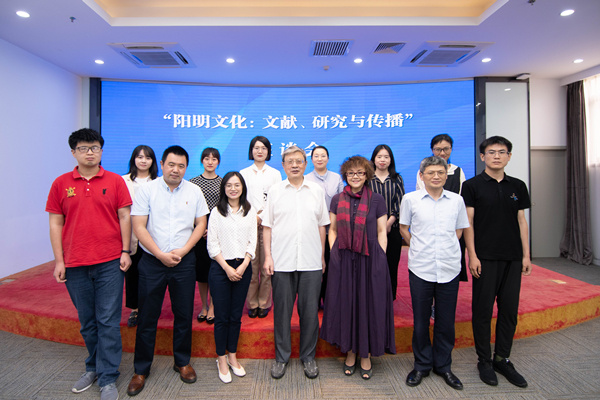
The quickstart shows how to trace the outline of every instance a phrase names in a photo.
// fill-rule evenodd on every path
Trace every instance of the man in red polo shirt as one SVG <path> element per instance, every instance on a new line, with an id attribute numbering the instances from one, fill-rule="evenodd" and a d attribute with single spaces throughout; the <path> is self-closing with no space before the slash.
<path id="1" fill-rule="evenodd" d="M 131 264 L 130 253 L 131 222 L 130 217 L 131 198 L 124 181 L 119 175 L 104 170 L 100 165 L 104 140 L 100 134 L 90 129 L 80 129 L 69 136 L 69 145 L 78 165 L 74 170 L 58 177 L 53 183 L 47 200 L 46 209 L 49 213 L 50 237 L 55 260 L 54 276 L 57 282 L 65 284 L 78 314 L 81 326 L 80 331 L 89 353 L 86 363 L 86 371 L 72 388 L 72 392 L 78 393 L 88 389 L 97 378 L 103 400 L 118 400 L 118 393 L 115 383 L 118 376 L 122 349 L 120 327 L 124 274 Z"/>

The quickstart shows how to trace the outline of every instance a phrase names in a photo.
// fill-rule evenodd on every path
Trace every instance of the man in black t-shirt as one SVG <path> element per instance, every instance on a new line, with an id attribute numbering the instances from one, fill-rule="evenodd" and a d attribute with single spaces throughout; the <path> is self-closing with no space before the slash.
<path id="1" fill-rule="evenodd" d="M 498 382 L 495 371 L 505 376 L 509 382 L 520 387 L 527 387 L 527 382 L 515 369 L 509 358 L 517 323 L 521 276 L 531 274 L 531 267 L 528 228 L 524 210 L 530 207 L 530 198 L 525 183 L 518 179 L 505 174 L 504 170 L 511 157 L 512 143 L 504 137 L 492 136 L 480 144 L 480 157 L 486 166 L 484 172 L 464 182 L 461 193 L 464 199 L 471 228 L 465 229 L 464 234 L 469 257 L 469 268 L 473 276 L 472 323 L 480 377 L 484 383 L 496 386 Z M 498 310 L 496 328 L 495 352 L 493 360 L 490 347 L 491 335 L 491 324 L 494 302 L 496 302 Z"/>

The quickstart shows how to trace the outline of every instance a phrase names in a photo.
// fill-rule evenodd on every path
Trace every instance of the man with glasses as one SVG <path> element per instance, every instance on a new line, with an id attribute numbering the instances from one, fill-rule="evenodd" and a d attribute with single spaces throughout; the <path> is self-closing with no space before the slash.
<path id="1" fill-rule="evenodd" d="M 409 280 L 414 322 L 412 342 L 414 357 L 414 367 L 406 379 L 407 386 L 418 386 L 424 377 L 428 376 L 431 370 L 442 377 L 449 386 L 458 390 L 464 389 L 462 383 L 451 371 L 451 354 L 455 341 L 455 315 L 461 266 L 461 252 L 459 241 L 464 229 L 469 227 L 467 215 L 463 199 L 457 194 L 444 189 L 447 178 L 448 165 L 443 158 L 434 156 L 425 158 L 420 165 L 420 177 L 424 184 L 423 189 L 405 195 L 402 201 L 400 211 L 400 232 L 409 245 Z M 433 345 L 430 339 L 429 331 L 431 308 L 435 299 L 436 315 L 434 326 Z"/>
<path id="2" fill-rule="evenodd" d="M 87 370 L 72 387 L 72 392 L 79 393 L 89 389 L 97 378 L 101 391 L 101 400 L 115 400 L 119 397 L 116 385 L 122 350 L 120 327 L 124 273 L 131 266 L 130 251 L 131 225 L 129 212 L 132 202 L 124 180 L 118 175 L 104 170 L 100 165 L 104 140 L 96 131 L 85 128 L 72 133 L 68 141 L 77 165 L 73 171 L 62 175 L 53 182 L 47 199 L 46 210 L 49 214 L 50 238 L 55 260 L 54 278 L 60 283 L 65 283 L 72 301 L 77 310 L 81 327 L 80 331 L 86 345 L 89 355 L 85 362 Z"/>
<path id="3" fill-rule="evenodd" d="M 531 271 L 528 226 L 525 217 L 524 210 L 530 207 L 530 198 L 525 183 L 518 179 L 505 174 L 504 170 L 511 157 L 512 143 L 504 137 L 494 136 L 487 139 L 480 144 L 480 156 L 485 165 L 485 170 L 480 174 L 466 181 L 463 185 L 461 193 L 464 199 L 470 223 L 470 227 L 465 230 L 465 237 L 469 258 L 469 268 L 473 277 L 472 314 L 472 324 L 480 378 L 484 383 L 494 386 L 498 384 L 495 371 L 505 376 L 510 383 L 522 388 L 527 387 L 527 382 L 515 369 L 509 358 L 517 323 L 521 275 L 529 275 Z M 490 347 L 492 315 L 495 301 L 498 309 L 496 326 L 495 351 L 493 360 Z"/>
<path id="4" fill-rule="evenodd" d="M 276 379 L 283 377 L 291 354 L 291 319 L 296 296 L 298 303 L 297 307 L 300 323 L 300 359 L 303 363 L 305 376 L 312 379 L 317 377 L 319 373 L 315 358 L 319 327 L 318 312 L 322 272 L 325 270 L 324 252 L 326 228 L 330 223 L 329 215 L 324 193 L 319 185 L 303 178 L 306 167 L 306 152 L 296 146 L 291 146 L 283 152 L 282 163 L 287 179 L 270 188 L 262 218 L 265 257 L 264 270 L 267 275 L 272 276 L 272 282 L 274 313 L 274 333 L 276 358 L 271 370 L 271 376 Z"/>

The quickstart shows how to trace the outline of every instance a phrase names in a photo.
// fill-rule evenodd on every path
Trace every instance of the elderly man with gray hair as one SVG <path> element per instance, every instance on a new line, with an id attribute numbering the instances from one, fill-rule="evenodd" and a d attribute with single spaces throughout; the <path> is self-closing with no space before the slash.
<path id="1" fill-rule="evenodd" d="M 318 369 L 315 359 L 319 328 L 318 311 L 322 273 L 325 269 L 324 251 L 326 228 L 330 223 L 329 214 L 323 189 L 317 183 L 304 179 L 304 172 L 306 168 L 306 152 L 296 146 L 290 146 L 282 154 L 282 163 L 287 179 L 271 187 L 268 193 L 266 206 L 262 217 L 264 250 L 265 254 L 264 270 L 267 275 L 272 276 L 272 283 L 274 310 L 274 332 L 276 359 L 271 370 L 272 377 L 278 379 L 284 376 L 291 353 L 291 318 L 297 295 L 297 307 L 300 323 L 300 358 L 303 364 L 305 376 L 312 379 L 318 377 Z"/>
<path id="2" fill-rule="evenodd" d="M 459 390 L 463 388 L 462 382 L 451 372 L 451 354 L 455 340 L 455 315 L 459 285 L 459 275 L 461 268 L 461 254 L 459 240 L 464 229 L 469 227 L 465 204 L 460 195 L 443 189 L 447 179 L 448 165 L 443 158 L 434 156 L 426 158 L 421 162 L 419 176 L 424 183 L 424 188 L 404 196 L 401 204 L 400 215 L 400 232 L 409 245 L 409 282 L 412 302 L 414 326 L 412 344 L 415 361 L 413 370 L 408 374 L 406 381 L 407 386 L 417 386 L 431 371 L 443 377 L 446 383 L 453 388 Z M 435 299 L 436 313 L 434 325 L 433 344 L 430 340 L 429 331 L 431 308 Z"/>

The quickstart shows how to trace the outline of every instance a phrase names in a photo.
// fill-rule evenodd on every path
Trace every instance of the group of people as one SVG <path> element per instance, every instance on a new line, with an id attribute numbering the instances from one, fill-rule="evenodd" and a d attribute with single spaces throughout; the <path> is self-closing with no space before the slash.
<path id="1" fill-rule="evenodd" d="M 174 369 L 185 383 L 196 382 L 196 373 L 190 364 L 195 286 L 197 280 L 203 307 L 196 320 L 214 325 L 218 375 L 225 384 L 246 373 L 236 356 L 244 304 L 250 318 L 265 318 L 273 308 L 275 355 L 270 375 L 277 380 L 284 376 L 291 354 L 291 318 L 295 302 L 300 320 L 300 358 L 307 378 L 317 378 L 319 371 L 315 358 L 318 336 L 347 353 L 342 372 L 350 376 L 359 368 L 362 379 L 372 378 L 371 357 L 396 353 L 393 304 L 396 294 L 402 241 L 409 245 L 409 278 L 414 322 L 413 339 L 414 367 L 405 382 L 416 387 L 432 370 L 454 389 L 462 389 L 462 382 L 451 372 L 451 354 L 454 344 L 454 323 L 459 281 L 466 279 L 464 245 L 459 244 L 463 231 L 473 283 L 473 327 L 480 377 L 486 384 L 497 385 L 496 370 L 520 388 L 528 385 L 508 359 L 516 326 L 521 275 L 531 273 L 527 225 L 523 210 L 529 207 L 529 195 L 523 182 L 504 173 L 513 148 L 506 138 L 492 136 L 480 145 L 480 155 L 486 170 L 468 181 L 460 168 L 448 163 L 453 144 L 450 135 L 438 135 L 430 142 L 433 155 L 421 161 L 416 192 L 406 194 L 401 175 L 397 172 L 391 147 L 379 144 L 369 160 L 361 156 L 348 157 L 340 167 L 341 175 L 327 169 L 329 150 L 317 145 L 310 154 L 315 170 L 306 176 L 307 152 L 293 145 L 282 153 L 282 166 L 287 179 L 267 163 L 271 157 L 271 143 L 263 135 L 252 138 L 248 155 L 253 164 L 239 172 L 231 170 L 222 178 L 215 173 L 222 157 L 216 148 L 207 148 L 201 153 L 202 174 L 188 181 L 183 179 L 190 160 L 187 151 L 178 145 L 167 148 L 160 159 L 161 178 L 155 153 L 148 145 L 134 148 L 127 174 L 122 177 L 104 170 L 100 164 L 104 139 L 90 128 L 72 132 L 68 142 L 78 166 L 54 181 L 45 207 L 50 216 L 50 236 L 56 263 L 54 278 L 65 283 L 79 316 L 82 335 L 89 353 L 85 372 L 71 390 L 79 394 L 98 380 L 103 400 L 119 398 L 115 383 L 121 358 L 120 326 L 124 276 L 126 283 L 126 306 L 132 310 L 127 325 L 137 326 L 133 376 L 126 392 L 132 397 L 143 390 L 152 365 L 158 321 L 167 287 L 174 317 L 173 334 Z M 499 305 L 494 359 L 490 350 L 492 312 L 495 301 Z M 433 344 L 428 334 L 435 303 Z M 318 310 L 324 308 L 320 330 Z"/>

